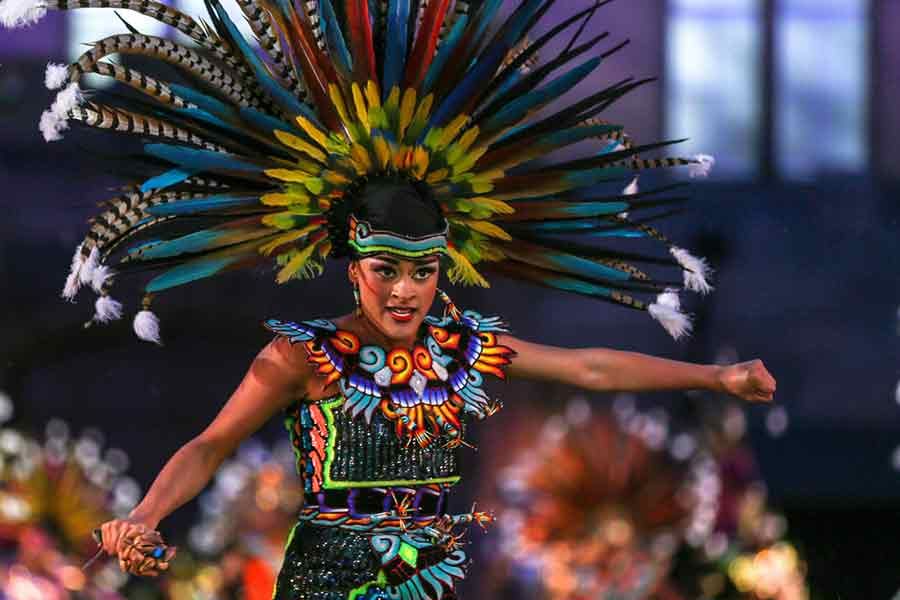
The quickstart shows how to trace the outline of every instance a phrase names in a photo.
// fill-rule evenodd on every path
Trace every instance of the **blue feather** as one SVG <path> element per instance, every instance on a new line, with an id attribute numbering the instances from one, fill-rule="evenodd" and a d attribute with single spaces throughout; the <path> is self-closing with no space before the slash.
<path id="1" fill-rule="evenodd" d="M 196 171 L 191 169 L 184 169 L 176 168 L 156 176 L 145 181 L 141 186 L 140 191 L 144 193 L 154 190 L 160 190 L 181 183 L 196 173 Z"/>
<path id="2" fill-rule="evenodd" d="M 408 28 L 410 5 L 410 0 L 389 0 L 387 20 L 387 31 L 385 42 L 382 95 L 385 100 L 393 87 L 400 84 L 400 80 L 405 68 L 407 58 Z"/>
<path id="3" fill-rule="evenodd" d="M 253 127 L 264 132 L 269 133 L 276 130 L 281 130 L 288 131 L 303 136 L 305 135 L 301 129 L 292 122 L 282 120 L 250 107 L 240 107 L 239 114 L 242 119 Z M 321 128 L 322 127 L 315 115 L 308 107 L 304 107 L 305 112 L 302 114 Z"/>
<path id="4" fill-rule="evenodd" d="M 619 281 L 628 280 L 632 277 L 629 273 L 574 255 L 548 250 L 542 250 L 540 258 L 535 266 L 545 267 L 550 264 L 553 269 L 567 272 L 578 276 L 599 279 L 609 279 Z M 508 253 L 513 258 L 529 264 L 536 264 L 526 255 L 521 255 L 513 250 Z"/>
<path id="5" fill-rule="evenodd" d="M 194 214 L 216 210 L 223 210 L 259 204 L 259 196 L 244 196 L 216 195 L 209 197 L 179 201 L 156 205 L 147 209 L 150 214 L 157 216 L 176 216 Z"/>
<path id="6" fill-rule="evenodd" d="M 156 143 L 158 144 L 146 144 L 143 149 L 147 154 L 170 162 L 186 169 L 192 169 L 198 172 L 209 170 L 227 170 L 261 172 L 266 168 L 241 160 L 234 155 L 216 151 L 196 149 L 178 145 Z"/>
<path id="7" fill-rule="evenodd" d="M 216 275 L 231 265 L 243 259 L 242 255 L 233 255 L 221 257 L 205 257 L 191 261 L 168 270 L 150 281 L 145 288 L 146 293 L 152 294 L 198 280 Z"/>
<path id="8" fill-rule="evenodd" d="M 335 12 L 330 0 L 319 0 L 320 22 L 323 33 L 327 41 L 328 47 L 331 54 L 342 69 L 346 72 L 351 72 L 353 63 L 351 55 L 347 47 Z"/>
<path id="9" fill-rule="evenodd" d="M 471 99 L 497 71 L 507 53 L 522 36 L 531 19 L 539 11 L 546 0 L 527 0 L 513 14 L 507 22 L 498 38 L 493 41 L 477 59 L 463 79 L 443 101 L 433 116 L 426 130 L 443 125 L 457 114 L 463 104 Z"/>
<path id="10" fill-rule="evenodd" d="M 443 70 L 446 63 L 461 39 L 468 21 L 468 15 L 463 14 L 457 21 L 446 38 L 442 43 L 433 61 L 430 65 L 423 84 L 422 95 L 427 95 L 430 91 Z"/>
<path id="11" fill-rule="evenodd" d="M 625 178 L 633 172 L 629 169 L 618 167 L 601 167 L 596 168 L 581 170 L 569 173 L 564 176 L 565 181 L 572 184 L 572 188 L 587 187 L 601 182 L 612 181 Z"/>
<path id="12" fill-rule="evenodd" d="M 298 114 L 303 112 L 302 103 L 295 95 L 283 87 L 270 73 L 267 67 L 244 38 L 231 20 L 224 8 L 218 0 L 207 0 L 214 11 L 215 15 L 228 32 L 254 73 L 256 80 L 275 101 L 285 110 Z"/>
<path id="13" fill-rule="evenodd" d="M 489 118 L 482 127 L 482 131 L 497 131 L 508 125 L 519 121 L 531 111 L 558 97 L 576 85 L 592 72 L 601 62 L 600 57 L 594 57 L 542 87 L 524 95 L 507 104 L 504 108 Z"/>

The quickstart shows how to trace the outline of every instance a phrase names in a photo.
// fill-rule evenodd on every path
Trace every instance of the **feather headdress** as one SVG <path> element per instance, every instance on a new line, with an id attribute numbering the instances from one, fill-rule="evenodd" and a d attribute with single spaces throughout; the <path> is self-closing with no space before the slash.
<path id="1" fill-rule="evenodd" d="M 131 272 L 159 271 L 145 286 L 143 309 L 134 323 L 141 336 L 158 341 L 158 324 L 149 309 L 149 298 L 170 288 L 270 260 L 276 263 L 278 283 L 318 276 L 341 235 L 332 224 L 334 214 L 365 181 L 384 176 L 401 177 L 427 187 L 448 222 L 449 278 L 456 283 L 487 286 L 484 274 L 496 272 L 651 312 L 676 337 L 689 330 L 689 321 L 670 296 L 679 283 L 651 278 L 642 265 L 673 267 L 684 272 L 685 288 L 707 292 L 706 263 L 677 247 L 647 223 L 662 216 L 651 211 L 685 200 L 667 188 L 647 192 L 597 193 L 600 184 L 622 185 L 643 169 L 685 165 L 696 175 L 709 169 L 712 158 L 641 158 L 673 142 L 635 146 L 621 126 L 601 120 L 603 110 L 648 80 L 623 80 L 563 106 L 551 104 L 596 70 L 604 59 L 624 46 L 598 51 L 605 34 L 580 42 L 585 23 L 605 1 L 575 13 L 537 37 L 529 36 L 556 0 L 522 0 L 507 17 L 500 16 L 501 0 L 472 3 L 461 0 L 317 0 L 237 0 L 261 48 L 244 39 L 219 0 L 206 0 L 210 25 L 154 0 L 2 0 L 0 22 L 13 27 L 35 22 L 50 9 L 116 8 L 133 10 L 161 21 L 190 38 L 190 45 L 133 31 L 99 40 L 72 65 L 48 65 L 47 86 L 63 89 L 40 125 L 48 140 L 57 139 L 73 124 L 139 137 L 144 142 L 141 160 L 160 172 L 108 201 L 76 252 L 63 294 L 69 300 L 86 284 L 105 297 L 113 281 Z M 177 69 L 189 84 L 170 82 L 104 59 L 112 55 L 137 55 Z M 85 74 L 98 74 L 133 89 L 133 93 L 92 95 L 80 89 Z M 641 238 L 664 248 L 671 256 L 661 257 L 599 245 L 617 239 Z M 584 141 L 596 146 L 577 158 L 550 162 L 539 158 Z M 560 36 L 570 36 L 564 51 L 543 62 L 538 51 Z M 121 315 L 119 304 L 98 302 L 97 322 Z"/>

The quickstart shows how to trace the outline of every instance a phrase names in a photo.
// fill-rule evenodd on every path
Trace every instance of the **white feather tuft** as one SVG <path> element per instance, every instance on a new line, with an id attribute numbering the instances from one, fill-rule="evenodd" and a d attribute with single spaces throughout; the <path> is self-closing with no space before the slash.
<path id="1" fill-rule="evenodd" d="M 100 258 L 99 249 L 94 245 L 87 259 L 83 262 L 79 271 L 79 279 L 82 284 L 90 284 L 92 280 L 94 271 L 99 266 Z"/>
<path id="2" fill-rule="evenodd" d="M 45 75 L 45 84 L 48 89 L 52 90 L 56 90 L 64 86 L 69 79 L 69 75 L 68 71 L 69 67 L 67 64 L 61 64 L 49 62 L 46 68 Z"/>
<path id="3" fill-rule="evenodd" d="M 648 311 L 652 317 L 660 323 L 673 338 L 677 340 L 690 334 L 692 330 L 692 323 L 689 315 L 681 312 L 680 301 L 676 292 L 672 290 L 668 290 L 658 296 L 656 303 L 650 304 Z"/>
<path id="4" fill-rule="evenodd" d="M 689 165 L 689 174 L 691 178 L 703 178 L 708 177 L 716 161 L 712 155 L 698 154 L 693 157 L 694 162 Z"/>
<path id="5" fill-rule="evenodd" d="M 39 127 L 46 141 L 50 142 L 62 139 L 61 132 L 67 129 L 70 111 L 84 103 L 84 97 L 77 83 L 71 83 L 58 93 L 52 106 L 42 114 Z"/>
<path id="6" fill-rule="evenodd" d="M 636 195 L 639 191 L 638 178 L 639 177 L 635 176 L 629 185 L 621 192 L 625 195 Z"/>
<path id="7" fill-rule="evenodd" d="M 61 140 L 62 136 L 60 132 L 68 128 L 68 124 L 66 119 L 62 119 L 49 109 L 42 113 L 39 123 L 39 128 L 46 142 L 51 142 Z"/>
<path id="8" fill-rule="evenodd" d="M 0 21 L 6 28 L 16 28 L 34 24 L 44 17 L 47 11 L 45 2 L 32 0 L 4 0 L 0 5 Z"/>
<path id="9" fill-rule="evenodd" d="M 145 309 L 137 313 L 134 320 L 133 325 L 135 333 L 140 339 L 161 345 L 160 331 L 159 326 L 159 320 L 154 313 Z"/>
<path id="10" fill-rule="evenodd" d="M 82 266 L 84 262 L 84 258 L 81 251 L 83 245 L 79 244 L 76 248 L 71 261 L 70 271 L 66 279 L 65 285 L 61 295 L 65 300 L 74 301 L 74 298 L 81 286 L 79 275 Z"/>
<path id="11" fill-rule="evenodd" d="M 77 273 L 71 272 L 67 276 L 63 290 L 61 293 L 62 298 L 70 302 L 74 302 L 74 298 L 81 286 Z"/>
<path id="12" fill-rule="evenodd" d="M 106 265 L 99 265 L 95 270 L 94 268 L 91 278 L 91 285 L 95 292 L 99 293 L 103 293 L 104 287 L 109 279 L 115 275 L 115 271 Z"/>
<path id="13" fill-rule="evenodd" d="M 670 252 L 674 257 L 682 268 L 685 288 L 705 295 L 714 289 L 708 282 L 707 278 L 711 275 L 712 271 L 706 259 L 694 256 L 687 250 L 674 246 L 670 248 Z"/>
<path id="14" fill-rule="evenodd" d="M 122 315 L 122 304 L 106 295 L 102 295 L 95 301 L 95 313 L 93 318 L 95 322 L 102 323 L 107 323 L 112 321 L 121 319 Z"/>

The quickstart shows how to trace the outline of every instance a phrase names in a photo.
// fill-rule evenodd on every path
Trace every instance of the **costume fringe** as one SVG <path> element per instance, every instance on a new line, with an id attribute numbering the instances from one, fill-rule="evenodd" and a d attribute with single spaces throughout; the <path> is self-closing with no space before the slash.
<path id="1" fill-rule="evenodd" d="M 660 323 L 673 338 L 677 340 L 690 334 L 692 330 L 692 325 L 690 316 L 681 311 L 680 301 L 676 292 L 672 290 L 669 290 L 659 295 L 656 302 L 649 305 L 648 311 L 652 317 Z"/>
<path id="2" fill-rule="evenodd" d="M 51 62 L 47 64 L 45 75 L 45 84 L 48 90 L 56 90 L 64 86 L 69 79 L 69 66 L 65 64 L 60 64 Z"/>
<path id="3" fill-rule="evenodd" d="M 694 256 L 686 250 L 672 245 L 670 252 L 683 269 L 683 275 L 685 288 L 705 295 L 712 291 L 713 287 L 709 284 L 707 278 L 711 273 L 711 269 L 706 259 Z"/>
<path id="4" fill-rule="evenodd" d="M 694 163 L 689 164 L 689 174 L 691 178 L 703 178 L 708 177 L 716 161 L 712 155 L 698 154 L 693 157 Z"/>
<path id="5" fill-rule="evenodd" d="M 47 9 L 46 5 L 43 1 L 27 0 L 6 0 L 0 4 L 0 23 L 7 27 L 12 28 L 22 27 L 36 23 L 46 15 Z"/>
<path id="6" fill-rule="evenodd" d="M 95 301 L 95 312 L 93 320 L 99 323 L 107 323 L 112 321 L 121 319 L 122 315 L 122 304 L 107 295 L 102 295 Z"/>
<path id="7" fill-rule="evenodd" d="M 42 114 L 39 126 L 46 142 L 62 140 L 61 132 L 67 129 L 70 112 L 84 103 L 84 97 L 77 83 L 72 83 L 58 94 L 52 106 Z"/>
<path id="8" fill-rule="evenodd" d="M 135 317 L 133 323 L 134 332 L 140 339 L 157 344 L 162 345 L 160 334 L 160 326 L 158 317 L 147 308 L 138 312 Z"/>

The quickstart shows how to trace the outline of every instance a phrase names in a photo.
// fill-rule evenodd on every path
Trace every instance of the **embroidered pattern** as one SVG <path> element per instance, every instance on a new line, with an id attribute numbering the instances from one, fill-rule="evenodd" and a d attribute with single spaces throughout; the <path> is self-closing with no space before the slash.
<path id="1" fill-rule="evenodd" d="M 286 322 L 273 319 L 266 321 L 266 327 L 294 343 L 303 343 L 325 387 L 337 382 L 344 399 L 344 408 L 354 419 L 362 415 L 369 424 L 377 409 L 393 423 L 398 437 L 425 449 L 437 439 L 443 439 L 445 447 L 451 448 L 466 444 L 462 438 L 461 413 L 469 413 L 481 420 L 500 409 L 500 403 L 489 398 L 482 387 L 485 372 L 505 380 L 504 367 L 510 363 L 514 351 L 497 343 L 497 334 L 508 331 L 499 317 L 485 317 L 474 311 L 457 312 L 441 319 L 428 316 L 423 325 L 425 333 L 411 352 L 404 348 L 396 348 L 388 352 L 376 345 L 361 345 L 359 338 L 351 332 L 337 329 L 332 322 L 325 320 Z"/>

